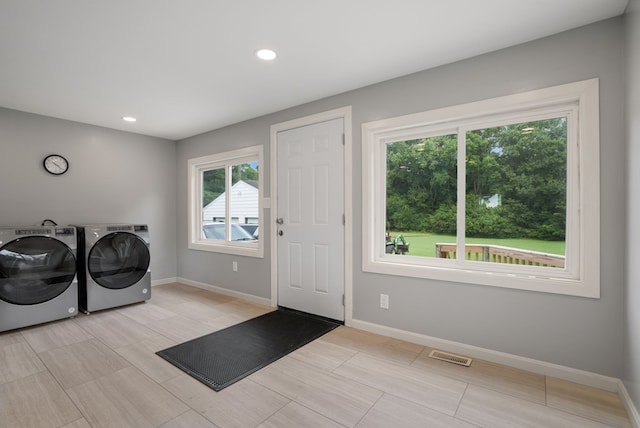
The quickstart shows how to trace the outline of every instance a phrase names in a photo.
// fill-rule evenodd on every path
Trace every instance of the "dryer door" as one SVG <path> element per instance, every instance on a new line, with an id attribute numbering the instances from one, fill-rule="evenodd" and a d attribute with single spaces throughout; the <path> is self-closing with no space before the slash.
<path id="1" fill-rule="evenodd" d="M 93 280 L 101 286 L 111 289 L 123 289 L 135 284 L 143 278 L 147 272 L 150 262 L 150 255 L 148 247 L 145 241 L 135 234 L 124 232 L 117 232 L 106 235 L 98 240 L 89 251 L 87 263 L 87 270 Z"/>
<path id="2" fill-rule="evenodd" d="M 76 272 L 76 258 L 69 247 L 56 239 L 44 236 L 28 236 L 23 238 L 16 239 L 0 247 L 0 299 L 6 302 L 18 305 L 33 305 L 48 301 L 62 294 L 73 282 Z"/>

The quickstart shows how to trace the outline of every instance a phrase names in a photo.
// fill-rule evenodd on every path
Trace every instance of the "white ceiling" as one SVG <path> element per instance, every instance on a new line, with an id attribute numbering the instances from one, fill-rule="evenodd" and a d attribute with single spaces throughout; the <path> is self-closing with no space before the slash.
<path id="1" fill-rule="evenodd" d="M 0 0 L 0 103 L 3 107 L 175 140 L 363 86 L 510 46 L 622 14 L 629 0 L 185 0 Z M 253 57 L 255 50 L 269 46 L 280 54 L 276 60 L 267 64 Z M 121 116 L 138 117 L 135 124 L 123 122 Z"/>

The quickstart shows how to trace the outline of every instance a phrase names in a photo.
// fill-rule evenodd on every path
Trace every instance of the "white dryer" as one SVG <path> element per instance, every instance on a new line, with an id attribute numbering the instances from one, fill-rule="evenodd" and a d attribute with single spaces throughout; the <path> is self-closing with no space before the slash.
<path id="1" fill-rule="evenodd" d="M 85 313 L 149 300 L 151 295 L 150 247 L 148 226 L 136 224 L 94 224 L 92 225 L 76 225 L 78 238 L 79 262 L 79 306 Z"/>
<path id="2" fill-rule="evenodd" d="M 36 226 L 32 227 L 0 227 L 0 332 L 75 316 L 78 310 L 78 285 L 76 273 L 76 254 L 77 244 L 75 227 L 66 226 Z"/>

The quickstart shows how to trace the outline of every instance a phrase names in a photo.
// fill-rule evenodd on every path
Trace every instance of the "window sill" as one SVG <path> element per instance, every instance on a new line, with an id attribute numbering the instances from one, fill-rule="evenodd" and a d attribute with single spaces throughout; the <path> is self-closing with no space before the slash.
<path id="1" fill-rule="evenodd" d="M 590 280 L 578 279 L 566 277 L 562 278 L 549 275 L 542 275 L 540 271 L 535 275 L 524 273 L 505 273 L 482 269 L 462 268 L 451 266 L 428 266 L 416 263 L 410 264 L 410 256 L 395 255 L 388 256 L 381 260 L 363 262 L 363 271 L 373 273 L 459 283 L 515 289 L 591 298 L 600 298 L 599 278 Z M 544 273 L 550 273 L 551 268 Z M 566 274 L 563 269 L 562 273 Z"/>
<path id="2" fill-rule="evenodd" d="M 264 258 L 263 246 L 255 243 L 247 244 L 214 243 L 203 241 L 193 243 L 189 243 L 188 248 L 193 250 L 203 251 L 235 255 L 258 258 Z"/>

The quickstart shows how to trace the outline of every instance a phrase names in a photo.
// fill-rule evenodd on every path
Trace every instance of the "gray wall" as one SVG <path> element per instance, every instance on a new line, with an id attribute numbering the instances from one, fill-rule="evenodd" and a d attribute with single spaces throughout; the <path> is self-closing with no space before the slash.
<path id="1" fill-rule="evenodd" d="M 187 160 L 193 158 L 249 146 L 264 145 L 263 163 L 269 164 L 269 143 L 270 123 L 265 117 L 228 127 L 179 142 L 177 148 L 178 195 L 177 200 L 178 225 L 177 236 L 178 277 L 195 281 L 265 298 L 270 298 L 270 276 L 269 241 L 265 241 L 265 259 L 229 255 L 188 249 L 187 222 Z M 268 165 L 260 165 L 260 172 L 264 174 L 265 197 L 269 195 Z M 238 272 L 232 272 L 232 261 L 238 261 Z M 266 209 L 265 226 L 270 223 L 269 210 Z M 259 234 L 268 238 L 268 226 Z"/>
<path id="2" fill-rule="evenodd" d="M 151 263 L 152 279 L 176 278 L 175 236 L 176 222 L 175 196 L 176 186 L 175 142 L 0 108 L 0 225 L 38 225 L 47 217 L 60 224 L 112 222 L 117 223 L 127 222 L 148 223 L 150 230 L 152 259 Z M 70 169 L 64 176 L 53 176 L 45 172 L 42 165 L 43 158 L 50 153 L 62 154 L 70 161 Z"/>
<path id="3" fill-rule="evenodd" d="M 186 171 L 187 159 L 242 146 L 265 144 L 265 159 L 269 159 L 269 125 L 346 105 L 353 105 L 354 151 L 353 180 L 355 197 L 353 202 L 354 224 L 361 225 L 361 160 L 360 125 L 364 122 L 596 77 L 601 79 L 601 252 L 602 298 L 591 299 L 473 285 L 363 273 L 361 269 L 361 229 L 354 229 L 354 318 L 365 321 L 617 377 L 621 377 L 623 362 L 623 306 L 625 221 L 625 207 L 624 62 L 624 30 L 622 18 L 616 18 L 565 33 L 353 91 L 218 130 L 179 142 L 177 147 L 178 189 L 178 276 L 269 298 L 269 241 L 264 259 L 253 259 L 187 250 Z M 383 292 L 390 295 L 390 310 L 378 309 L 379 294 Z M 239 260 L 239 273 L 231 272 L 231 260 Z M 270 173 L 266 164 L 262 172 Z"/>
<path id="4" fill-rule="evenodd" d="M 623 379 L 627 389 L 632 397 L 637 409 L 640 409 L 640 265 L 638 261 L 640 257 L 640 204 L 640 169 L 638 165 L 640 161 L 640 0 L 631 0 L 629 4 L 625 18 L 626 22 L 626 52 L 627 66 L 626 70 L 627 88 L 627 107 L 626 111 L 628 155 L 627 160 L 627 192 L 628 200 L 627 223 L 628 232 L 627 237 L 627 259 L 626 296 L 625 300 L 626 308 L 625 314 L 626 334 L 626 361 Z"/>

